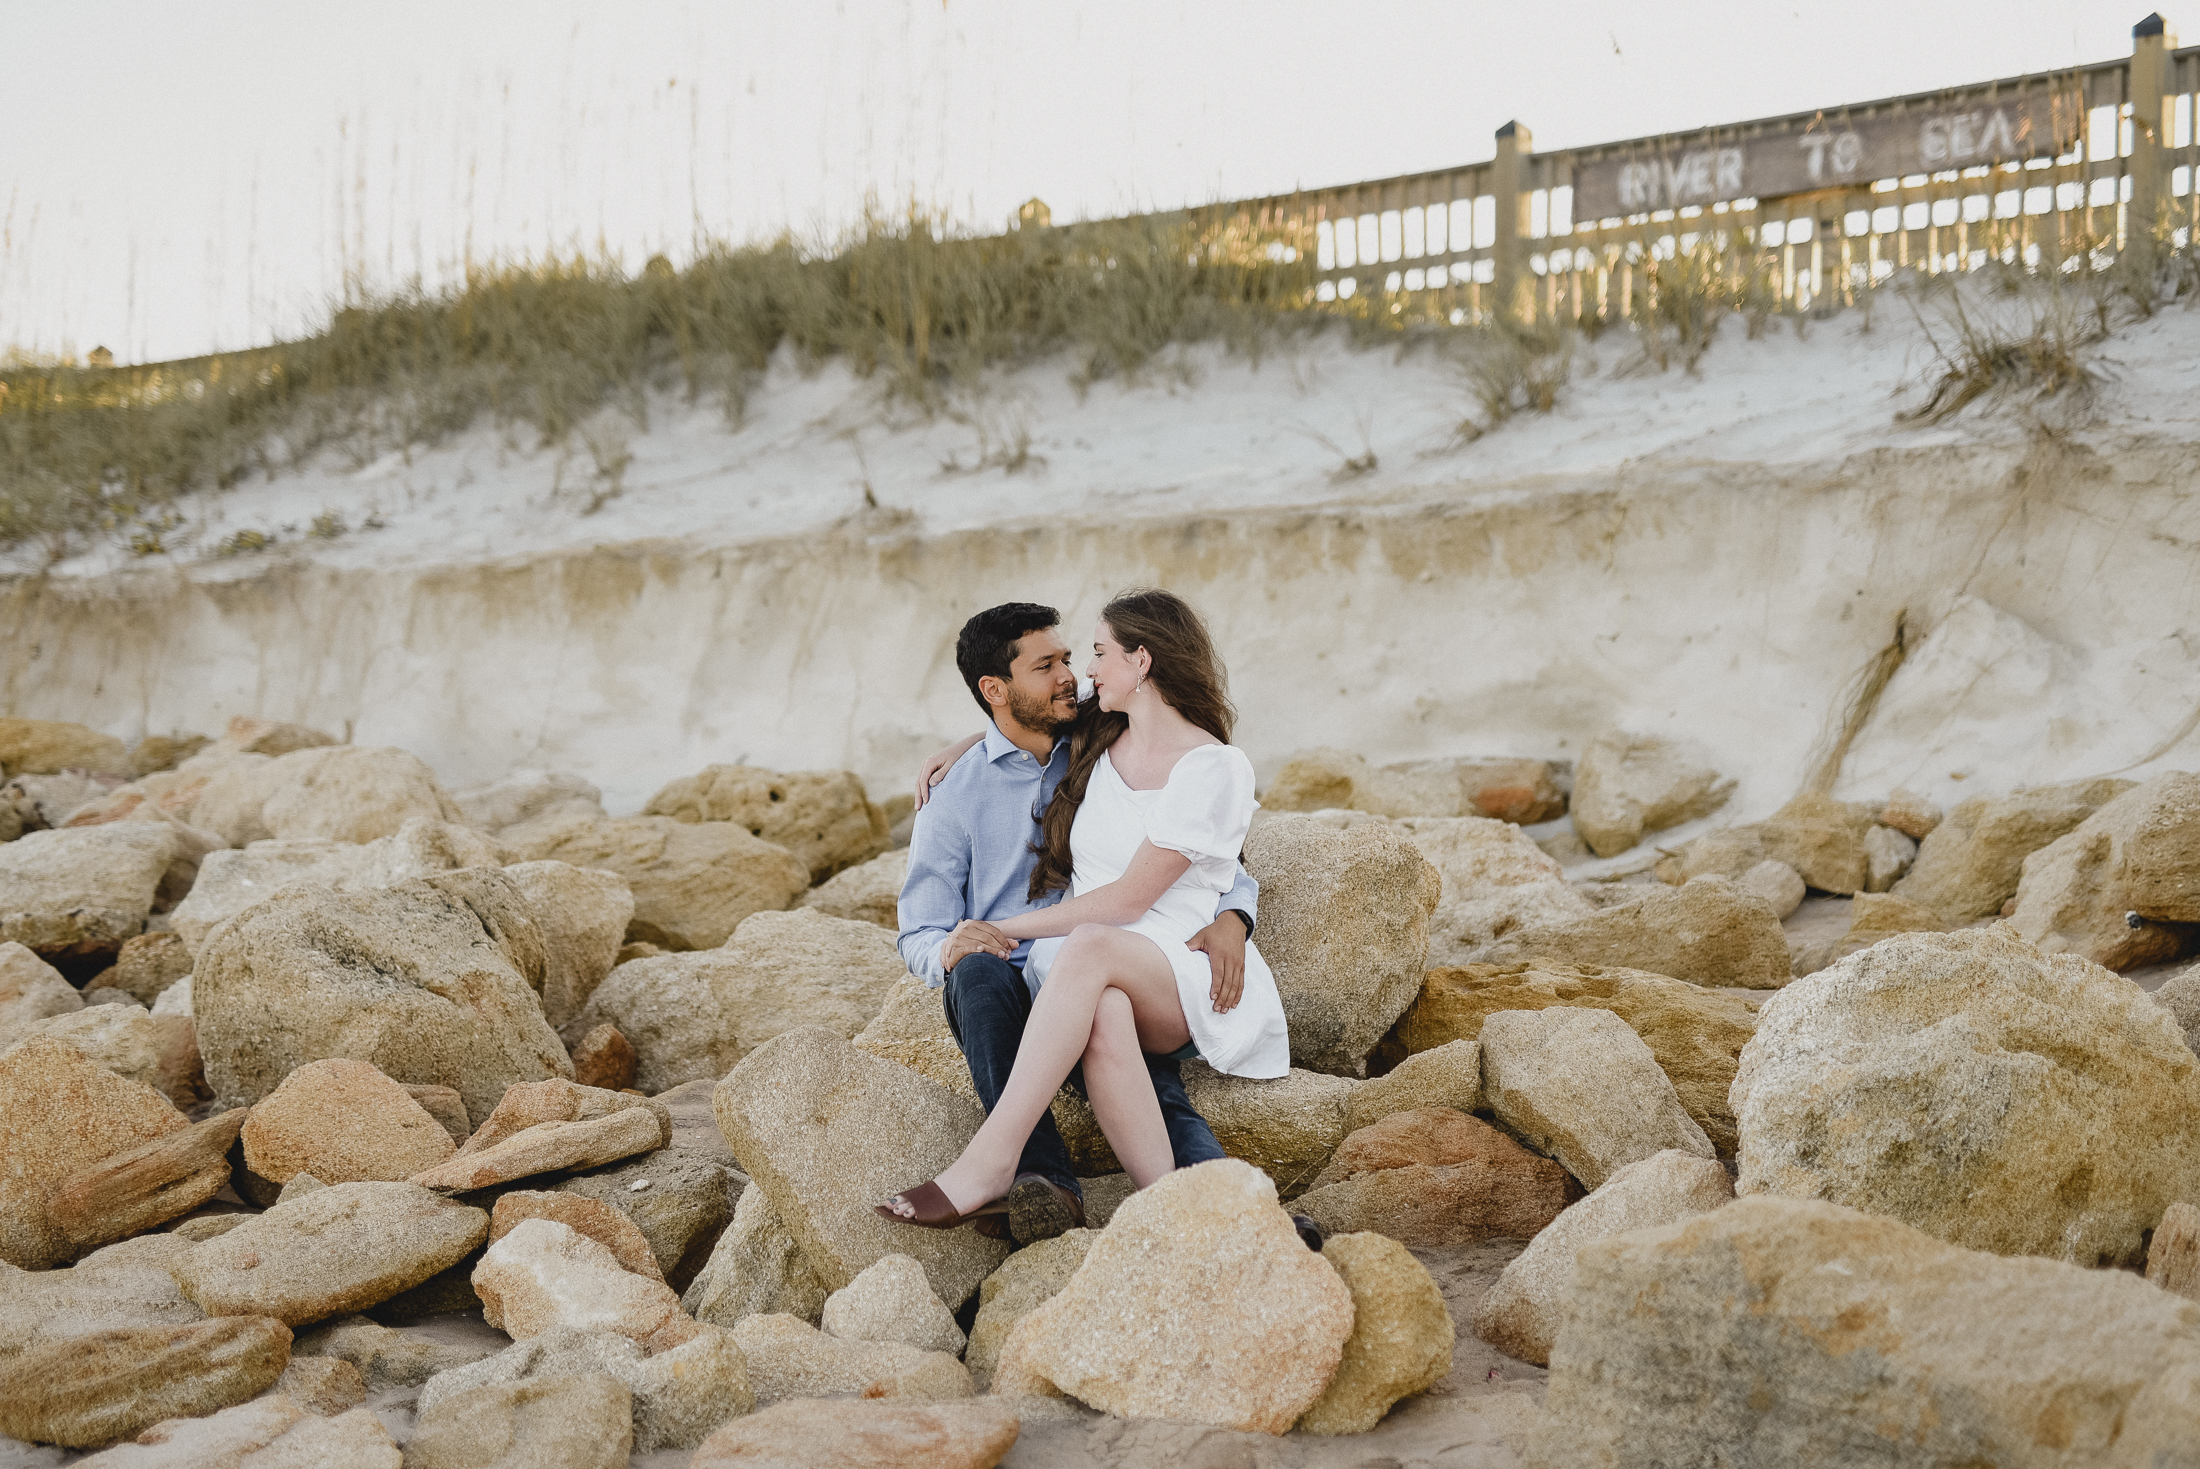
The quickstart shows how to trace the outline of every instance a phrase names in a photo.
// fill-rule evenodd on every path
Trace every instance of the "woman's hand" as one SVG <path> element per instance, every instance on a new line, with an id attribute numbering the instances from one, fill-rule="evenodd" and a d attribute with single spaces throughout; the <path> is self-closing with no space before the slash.
<path id="1" fill-rule="evenodd" d="M 994 924 L 972 919 L 960 922 L 944 942 L 940 956 L 942 970 L 951 972 L 960 960 L 974 953 L 988 953 L 1005 960 L 1011 956 L 1016 946 L 1014 941 L 1007 939 Z"/>
<path id="2" fill-rule="evenodd" d="M 1187 941 L 1187 948 L 1209 954 L 1211 973 L 1210 1003 L 1217 1014 L 1225 1014 L 1236 1007 L 1243 994 L 1244 956 L 1248 935 L 1243 922 L 1233 910 L 1223 910 L 1214 922 Z"/>
<path id="3" fill-rule="evenodd" d="M 914 809 L 921 810 L 927 803 L 931 788 L 942 780 L 949 769 L 970 749 L 983 739 L 982 731 L 937 752 L 928 758 L 920 772 L 915 789 Z"/>

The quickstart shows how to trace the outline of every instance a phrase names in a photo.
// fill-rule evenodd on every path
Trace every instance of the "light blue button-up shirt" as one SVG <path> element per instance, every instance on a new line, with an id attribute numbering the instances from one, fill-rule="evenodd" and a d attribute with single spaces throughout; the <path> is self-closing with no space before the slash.
<path id="1" fill-rule="evenodd" d="M 1037 857 L 1040 817 L 1068 767 L 1069 740 L 1060 738 L 1044 764 L 991 727 L 984 738 L 951 767 L 914 820 L 908 872 L 898 901 L 899 950 L 911 973 L 935 988 L 946 982 L 939 955 L 946 939 L 959 922 L 975 918 L 996 923 L 1060 901 L 1060 891 L 1033 902 L 1027 896 Z M 1236 883 L 1219 906 L 1257 916 L 1258 885 L 1240 868 Z M 1029 940 L 1016 947 L 1010 961 L 1021 966 L 1029 952 Z"/>

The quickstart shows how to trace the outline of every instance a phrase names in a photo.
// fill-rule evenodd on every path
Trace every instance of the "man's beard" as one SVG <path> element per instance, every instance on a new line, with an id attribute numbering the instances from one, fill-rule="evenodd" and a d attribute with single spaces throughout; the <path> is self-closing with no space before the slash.
<path id="1" fill-rule="evenodd" d="M 1054 734 L 1074 722 L 1074 712 L 1065 715 L 1057 712 L 1052 697 L 1025 697 L 1021 691 L 1010 686 L 1008 709 L 1011 717 L 1023 727 L 1037 732 Z"/>

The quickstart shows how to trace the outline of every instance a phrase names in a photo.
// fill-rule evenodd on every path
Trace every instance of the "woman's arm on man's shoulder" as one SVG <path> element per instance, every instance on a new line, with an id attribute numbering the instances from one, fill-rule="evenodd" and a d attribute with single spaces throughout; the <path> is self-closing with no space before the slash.
<path id="1" fill-rule="evenodd" d="M 915 789 L 915 809 L 922 810 L 929 800 L 931 788 L 939 783 L 948 771 L 966 753 L 984 738 L 982 730 L 937 752 L 927 759 L 919 774 Z"/>

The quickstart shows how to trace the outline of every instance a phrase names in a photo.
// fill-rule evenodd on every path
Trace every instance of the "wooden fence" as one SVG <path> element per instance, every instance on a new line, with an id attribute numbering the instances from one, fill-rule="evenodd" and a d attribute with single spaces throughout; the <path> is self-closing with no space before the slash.
<path id="1" fill-rule="evenodd" d="M 1905 268 L 1935 273 L 1974 269 L 1992 260 L 2068 270 L 2106 263 L 2128 248 L 2186 247 L 2196 226 L 2200 47 L 2178 50 L 2158 14 L 2134 27 L 2133 55 L 2112 62 L 1565 151 L 1537 153 L 1521 123 L 1500 128 L 1490 162 L 1216 206 L 1197 213 L 1313 255 L 1321 301 L 1380 295 L 1388 310 L 1445 313 L 1453 320 L 1574 318 L 1627 312 L 1643 262 L 1712 243 L 1746 258 L 1763 287 L 1792 307 L 1852 298 L 1856 290 Z"/>

